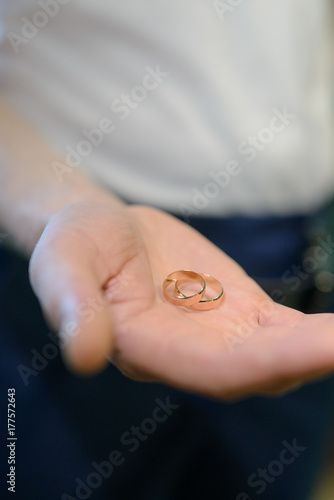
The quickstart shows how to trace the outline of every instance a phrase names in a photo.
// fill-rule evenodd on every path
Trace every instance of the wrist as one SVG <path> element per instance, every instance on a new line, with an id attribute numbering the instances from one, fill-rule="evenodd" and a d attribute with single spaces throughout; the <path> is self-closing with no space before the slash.
<path id="1" fill-rule="evenodd" d="M 116 208 L 126 207 L 123 202 L 97 185 L 92 181 L 79 173 L 75 172 L 69 176 L 67 180 L 62 183 L 48 181 L 44 183 L 36 179 L 35 185 L 14 182 L 5 189 L 6 195 L 2 197 L 1 209 L 2 215 L 0 223 L 1 231 L 7 233 L 9 237 L 6 241 L 10 246 L 23 255 L 30 256 L 46 226 L 53 215 L 67 206 L 83 202 L 107 203 Z"/>

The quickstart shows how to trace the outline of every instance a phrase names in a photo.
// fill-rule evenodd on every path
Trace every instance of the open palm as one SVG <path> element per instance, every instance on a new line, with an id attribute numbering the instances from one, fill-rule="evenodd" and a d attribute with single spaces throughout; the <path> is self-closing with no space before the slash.
<path id="1" fill-rule="evenodd" d="M 51 219 L 36 248 L 31 261 L 31 281 L 45 313 L 51 324 L 69 339 L 64 350 L 65 359 L 76 371 L 89 373 L 99 369 L 108 359 L 127 375 L 140 380 L 160 381 L 184 389 L 215 397 L 226 399 L 257 393 L 272 394 L 287 390 L 307 381 L 331 372 L 334 367 L 334 315 L 306 315 L 274 303 L 252 279 L 230 258 L 197 232 L 175 218 L 156 210 L 138 206 L 117 209 L 111 204 L 86 202 L 66 207 Z M 170 273 L 180 269 L 189 269 L 197 272 L 211 274 L 224 285 L 225 298 L 219 308 L 208 311 L 196 311 L 174 306 L 165 300 L 162 293 L 162 281 Z"/>

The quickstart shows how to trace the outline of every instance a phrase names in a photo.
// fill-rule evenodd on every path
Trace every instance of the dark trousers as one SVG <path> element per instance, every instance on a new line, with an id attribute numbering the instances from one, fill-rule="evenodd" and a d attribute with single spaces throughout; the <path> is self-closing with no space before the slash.
<path id="1" fill-rule="evenodd" d="M 252 398 L 231 404 L 217 403 L 157 384 L 142 384 L 127 379 L 111 365 L 99 376 L 87 379 L 76 377 L 64 368 L 55 336 L 51 334 L 42 317 L 40 309 L 28 282 L 26 261 L 1 248 L 0 253 L 0 352 L 1 414 L 3 418 L 1 444 L 1 488 L 7 490 L 9 450 L 6 429 L 8 388 L 15 388 L 16 410 L 15 472 L 16 476 L 16 498 L 20 500 L 92 499 L 111 500 L 184 500 L 249 500 L 306 500 L 321 462 L 322 451 L 330 430 L 334 401 L 334 379 L 329 379 L 303 388 L 289 395 L 278 398 Z M 306 243 L 301 228 L 305 221 L 298 218 L 286 220 L 270 219 L 262 220 L 236 219 L 231 221 L 194 220 L 193 224 L 243 265 L 249 273 L 265 283 L 276 282 L 284 271 L 299 260 Z"/>

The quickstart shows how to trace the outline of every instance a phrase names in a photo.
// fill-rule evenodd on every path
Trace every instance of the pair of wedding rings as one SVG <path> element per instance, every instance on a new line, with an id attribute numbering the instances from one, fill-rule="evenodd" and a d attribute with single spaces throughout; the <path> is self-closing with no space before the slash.
<path id="1" fill-rule="evenodd" d="M 224 291 L 220 282 L 208 274 L 200 274 L 193 271 L 185 270 L 180 270 L 169 274 L 163 283 L 163 290 L 164 296 L 171 304 L 178 306 L 184 306 L 190 309 L 201 310 L 209 310 L 219 306 L 223 298 Z M 184 291 L 189 285 L 194 287 L 193 288 L 189 295 L 185 295 Z M 209 299 L 207 296 L 210 289 L 211 293 Z M 216 292 L 212 298 L 212 292 Z"/>

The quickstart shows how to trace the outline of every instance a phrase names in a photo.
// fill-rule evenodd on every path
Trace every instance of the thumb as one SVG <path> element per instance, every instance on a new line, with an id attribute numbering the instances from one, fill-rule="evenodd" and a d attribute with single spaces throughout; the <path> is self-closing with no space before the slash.
<path id="1" fill-rule="evenodd" d="M 93 246 L 85 245 L 83 240 L 67 237 L 59 240 L 47 241 L 40 241 L 35 250 L 30 263 L 30 276 L 32 287 L 40 302 L 43 312 L 54 328 L 58 330 L 60 337 L 63 357 L 67 365 L 76 372 L 83 374 L 89 374 L 101 370 L 108 362 L 107 358 L 112 355 L 113 345 L 113 330 L 110 312 L 103 294 L 103 286 L 108 278 L 107 270 L 101 265 Z"/>

